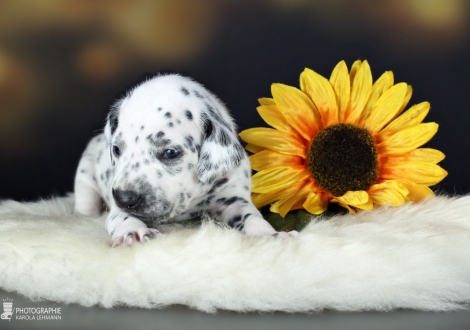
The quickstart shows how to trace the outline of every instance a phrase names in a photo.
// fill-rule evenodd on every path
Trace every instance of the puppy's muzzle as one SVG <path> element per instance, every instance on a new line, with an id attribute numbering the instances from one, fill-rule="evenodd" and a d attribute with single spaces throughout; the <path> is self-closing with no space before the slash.
<path id="1" fill-rule="evenodd" d="M 142 203 L 142 196 L 134 191 L 130 190 L 117 190 L 113 189 L 112 192 L 113 197 L 116 203 L 120 208 L 125 209 L 129 209 L 136 210 Z"/>

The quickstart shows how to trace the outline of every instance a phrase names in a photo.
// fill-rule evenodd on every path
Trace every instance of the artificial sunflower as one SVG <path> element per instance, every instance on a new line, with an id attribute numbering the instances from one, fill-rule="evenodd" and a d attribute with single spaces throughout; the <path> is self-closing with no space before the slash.
<path id="1" fill-rule="evenodd" d="M 258 208 L 271 204 L 270 211 L 284 216 L 291 210 L 304 209 L 313 214 L 322 214 L 330 202 L 337 203 L 352 212 L 357 209 L 370 210 L 376 205 L 388 205 L 397 206 L 409 201 L 417 201 L 434 194 L 429 187 L 439 183 L 448 173 L 437 164 L 446 157 L 441 151 L 428 148 L 419 148 L 433 137 L 438 129 L 437 123 L 422 123 L 430 108 L 428 101 L 420 103 L 403 112 L 411 97 L 412 88 L 405 83 L 394 84 L 393 72 L 387 70 L 374 84 L 368 61 L 356 61 L 349 72 L 346 63 L 342 60 L 334 69 L 329 80 L 307 68 L 300 74 L 300 89 L 282 84 L 273 84 L 271 90 L 273 98 L 259 98 L 260 105 L 257 109 L 260 115 L 272 128 L 251 128 L 240 133 L 241 138 L 248 143 L 246 149 L 254 153 L 250 158 L 252 168 L 258 172 L 253 176 L 252 200 Z"/>

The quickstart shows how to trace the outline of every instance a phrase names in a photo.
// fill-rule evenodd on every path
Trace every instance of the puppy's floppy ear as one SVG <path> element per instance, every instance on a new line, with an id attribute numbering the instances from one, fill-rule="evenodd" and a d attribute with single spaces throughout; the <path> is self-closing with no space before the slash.
<path id="1" fill-rule="evenodd" d="M 107 139 L 108 143 L 110 143 L 112 135 L 114 134 L 117 128 L 119 123 L 118 119 L 119 115 L 119 112 L 123 102 L 124 102 L 124 99 L 120 99 L 112 105 L 110 110 L 107 116 L 106 123 L 104 131 L 106 139 Z"/>
<path id="2" fill-rule="evenodd" d="M 212 120 L 207 114 L 203 113 L 200 118 L 203 121 L 204 133 L 203 141 L 201 147 L 198 168 L 198 176 L 200 181 L 210 183 L 212 182 L 233 168 L 237 166 L 246 155 L 237 137 L 230 128 L 216 120 Z"/>
<path id="3" fill-rule="evenodd" d="M 107 117 L 106 124 L 104 132 L 108 142 L 110 141 L 112 136 L 116 130 L 118 125 L 118 112 L 116 109 L 112 109 L 109 113 Z"/>
<path id="4" fill-rule="evenodd" d="M 113 159 L 112 154 L 112 146 L 111 139 L 112 141 L 112 136 L 115 132 L 117 128 L 119 123 L 118 118 L 119 114 L 119 110 L 122 103 L 122 100 L 120 100 L 114 104 L 111 108 L 107 116 L 104 132 L 105 137 L 108 144 L 108 147 L 110 154 L 111 159 Z M 113 166 L 114 164 L 114 159 L 113 161 Z"/>

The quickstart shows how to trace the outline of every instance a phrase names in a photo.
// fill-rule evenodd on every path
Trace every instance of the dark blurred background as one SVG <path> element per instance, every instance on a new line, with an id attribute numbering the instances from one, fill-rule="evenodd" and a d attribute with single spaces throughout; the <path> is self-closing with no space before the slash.
<path id="1" fill-rule="evenodd" d="M 102 128 L 108 106 L 127 88 L 144 75 L 164 70 L 176 71 L 194 77 L 215 93 L 227 104 L 241 129 L 265 125 L 256 112 L 257 98 L 270 95 L 270 84 L 277 81 L 298 87 L 298 76 L 306 66 L 328 77 L 336 63 L 343 59 L 350 65 L 357 59 L 368 59 L 375 79 L 386 70 L 394 71 L 396 82 L 405 81 L 413 86 L 414 92 L 410 104 L 431 101 L 431 111 L 426 120 L 440 123 L 439 132 L 428 145 L 444 152 L 448 156 L 441 164 L 450 174 L 436 189 L 452 194 L 470 192 L 470 129 L 468 124 L 470 119 L 469 95 L 470 87 L 470 37 L 469 2 L 465 0 L 216 0 L 56 0 L 41 1 L 20 0 L 0 0 L 0 198 L 31 200 L 72 191 L 76 166 L 87 141 Z"/>

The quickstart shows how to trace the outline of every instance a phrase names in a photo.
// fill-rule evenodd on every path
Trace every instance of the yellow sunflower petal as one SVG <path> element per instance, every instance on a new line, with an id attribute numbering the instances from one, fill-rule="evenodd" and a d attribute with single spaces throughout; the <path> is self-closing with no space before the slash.
<path id="1" fill-rule="evenodd" d="M 406 94 L 401 107 L 396 116 L 400 115 L 406 107 L 408 104 L 411 98 L 413 90 L 412 87 L 413 86 L 407 85 L 407 89 Z"/>
<path id="2" fill-rule="evenodd" d="M 295 166 L 302 165 L 303 159 L 297 156 L 293 155 L 285 155 L 269 150 L 264 150 L 250 156 L 249 158 L 251 165 L 252 170 L 260 171 L 271 167 L 282 166 Z"/>
<path id="3" fill-rule="evenodd" d="M 408 195 L 409 193 L 408 189 L 401 183 L 397 181 L 393 180 L 389 180 L 373 185 L 368 191 L 370 197 L 375 204 L 381 205 L 385 205 L 398 206 L 404 203 L 409 201 Z"/>
<path id="4" fill-rule="evenodd" d="M 369 198 L 367 202 L 363 204 L 357 205 L 355 205 L 355 209 L 356 208 L 364 210 L 369 210 L 373 209 L 373 203 L 372 199 Z"/>
<path id="5" fill-rule="evenodd" d="M 259 98 L 258 101 L 260 104 L 261 105 L 274 105 L 276 104 L 274 100 L 275 99 L 269 98 Z"/>
<path id="6" fill-rule="evenodd" d="M 415 183 L 401 178 L 400 181 L 408 190 L 409 192 L 408 197 L 411 201 L 418 202 L 428 197 L 435 196 L 433 191 L 428 187 L 424 185 Z"/>
<path id="7" fill-rule="evenodd" d="M 267 149 L 263 148 L 265 147 L 261 147 L 254 144 L 247 144 L 245 147 L 245 149 L 253 153 L 256 153 Z"/>
<path id="8" fill-rule="evenodd" d="M 258 107 L 257 106 L 257 111 L 262 118 L 267 124 L 280 131 L 285 133 L 296 134 L 292 127 L 281 113 L 276 105 L 263 105 Z"/>
<path id="9" fill-rule="evenodd" d="M 371 112 L 375 104 L 382 94 L 387 90 L 393 86 L 394 80 L 393 72 L 389 71 L 383 73 L 379 79 L 373 84 L 370 96 L 365 106 L 364 111 L 361 117 L 359 118 L 358 123 L 359 125 L 363 126 Z"/>
<path id="10" fill-rule="evenodd" d="M 429 102 L 423 102 L 413 106 L 404 113 L 394 120 L 381 131 L 377 134 L 379 141 L 382 141 L 399 131 L 406 128 L 420 124 L 428 114 L 430 107 Z"/>
<path id="11" fill-rule="evenodd" d="M 301 74 L 300 78 L 303 91 L 310 97 L 321 115 L 323 125 L 327 126 L 338 122 L 338 111 L 335 93 L 332 86 L 328 80 L 311 69 L 306 68 Z"/>
<path id="12" fill-rule="evenodd" d="M 274 213 L 279 213 L 281 217 L 285 217 L 286 214 L 290 211 L 292 206 L 297 202 L 298 197 L 294 195 L 294 196 L 287 199 L 277 201 L 270 206 L 270 211 Z"/>
<path id="13" fill-rule="evenodd" d="M 429 141 L 436 133 L 438 129 L 438 124 L 434 123 L 426 123 L 406 128 L 396 133 L 388 139 L 377 145 L 377 150 L 381 156 L 400 155 L 407 153 L 419 147 Z"/>
<path id="14" fill-rule="evenodd" d="M 310 173 L 306 170 L 304 166 L 279 166 L 277 167 L 270 168 L 257 172 L 252 178 L 252 191 L 256 193 L 267 193 L 281 190 L 298 183 L 310 177 Z"/>
<path id="15" fill-rule="evenodd" d="M 276 201 L 288 198 L 300 190 L 300 189 L 307 184 L 304 182 L 300 182 L 279 191 L 275 191 L 267 193 L 252 193 L 252 200 L 254 204 L 258 209 L 264 206 L 272 203 Z"/>
<path id="16" fill-rule="evenodd" d="M 436 164 L 443 160 L 445 158 L 445 154 L 438 150 L 430 148 L 419 148 L 402 155 L 388 157 L 384 160 L 391 163 L 395 162 L 412 161 L 426 162 Z"/>
<path id="17" fill-rule="evenodd" d="M 305 158 L 305 150 L 306 146 L 291 136 L 271 128 L 251 128 L 243 131 L 238 134 L 245 142 L 285 154 L 292 155 L 296 155 Z"/>
<path id="18" fill-rule="evenodd" d="M 370 67 L 367 61 L 363 61 L 358 68 L 356 73 L 352 82 L 351 90 L 350 111 L 345 120 L 349 123 L 354 124 L 362 118 L 364 108 L 370 96 L 372 89 L 372 76 Z M 351 76 L 353 75 L 353 71 L 352 70 Z"/>
<path id="19" fill-rule="evenodd" d="M 399 83 L 390 88 L 383 93 L 379 98 L 373 107 L 370 114 L 364 124 L 365 128 L 366 128 L 373 134 L 378 132 L 394 118 L 400 109 L 403 103 L 406 94 L 407 88 L 406 83 Z"/>
<path id="20" fill-rule="evenodd" d="M 333 87 L 336 96 L 336 100 L 338 109 L 338 121 L 343 122 L 346 116 L 347 111 L 349 106 L 351 85 L 350 78 L 347 66 L 344 60 L 337 64 L 332 73 L 330 78 L 330 82 Z"/>
<path id="21" fill-rule="evenodd" d="M 328 203 L 323 200 L 322 199 L 318 194 L 312 191 L 308 194 L 308 196 L 303 205 L 303 206 L 309 213 L 314 214 L 319 214 L 323 213 L 326 209 L 328 205 Z"/>
<path id="22" fill-rule="evenodd" d="M 384 179 L 397 180 L 405 179 L 419 184 L 423 184 L 429 186 L 437 184 L 445 178 L 448 173 L 438 165 L 425 162 L 405 161 L 406 162 L 388 163 L 382 164 L 381 169 L 380 177 Z"/>
<path id="23" fill-rule="evenodd" d="M 354 80 L 357 73 L 362 64 L 362 61 L 360 60 L 356 60 L 351 67 L 350 74 L 350 79 L 351 85 Z"/>
<path id="24" fill-rule="evenodd" d="M 303 187 L 302 187 L 299 191 L 291 196 L 287 199 L 283 200 L 280 200 L 271 205 L 270 210 L 271 212 L 278 213 L 283 217 L 291 210 L 293 209 L 294 205 L 298 203 L 300 201 L 305 201 L 306 198 L 309 193 L 308 187 L 307 185 Z"/>
<path id="25" fill-rule="evenodd" d="M 298 133 L 308 141 L 309 141 L 319 128 L 318 124 L 315 120 L 314 111 L 317 111 L 311 100 L 302 92 L 296 88 L 281 84 L 272 84 L 271 91 L 277 106 L 287 121 Z"/>
<path id="26" fill-rule="evenodd" d="M 306 196 L 305 196 L 301 199 L 299 199 L 296 203 L 291 206 L 291 210 L 306 209 L 303 206 L 304 203 L 306 199 Z"/>
<path id="27" fill-rule="evenodd" d="M 276 198 L 272 196 L 267 196 L 269 194 L 253 193 L 252 193 L 251 197 L 252 201 L 256 208 L 260 208 L 276 200 Z M 273 198 L 271 199 L 269 199 L 269 197 Z"/>
<path id="28" fill-rule="evenodd" d="M 369 194 L 365 191 L 347 191 L 343 196 L 337 197 L 332 197 L 331 202 L 339 203 L 341 205 L 347 205 L 362 209 L 368 210 L 373 208 L 372 202 L 370 199 Z"/>

